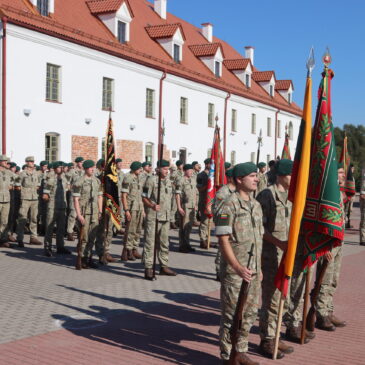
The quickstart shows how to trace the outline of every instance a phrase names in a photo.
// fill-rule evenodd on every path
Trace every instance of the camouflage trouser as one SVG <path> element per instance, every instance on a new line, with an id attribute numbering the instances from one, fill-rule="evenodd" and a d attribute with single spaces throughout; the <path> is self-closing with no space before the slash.
<path id="1" fill-rule="evenodd" d="M 58 250 L 64 247 L 64 235 L 65 227 L 66 213 L 66 209 L 48 209 L 47 212 L 46 226 L 45 230 L 44 247 L 51 249 L 52 247 L 52 241 L 54 225 L 57 224 L 56 239 L 56 245 Z"/>
<path id="2" fill-rule="evenodd" d="M 130 212 L 131 216 L 131 221 L 129 222 L 128 229 L 128 235 L 126 245 L 126 249 L 130 250 L 138 248 L 140 243 L 140 238 L 142 230 L 143 218 L 143 210 L 139 210 L 139 211 L 134 210 Z"/>
<path id="3" fill-rule="evenodd" d="M 67 226 L 67 232 L 68 234 L 72 234 L 75 226 L 76 220 L 76 212 L 73 201 L 73 198 L 70 199 L 69 209 L 70 209 L 68 217 Z"/>
<path id="4" fill-rule="evenodd" d="M 185 213 L 184 217 L 179 214 L 180 219 L 179 240 L 179 247 L 182 248 L 190 246 L 190 236 L 193 224 L 194 223 L 195 209 L 191 208 L 184 208 Z"/>
<path id="5" fill-rule="evenodd" d="M 82 243 L 81 250 L 83 258 L 87 259 L 87 258 L 91 257 L 94 244 L 97 240 L 97 235 L 99 228 L 100 225 L 98 219 L 98 215 L 95 215 L 87 214 L 85 215 L 84 216 L 85 220 L 84 231 L 84 235 Z"/>
<path id="6" fill-rule="evenodd" d="M 169 242 L 169 229 L 170 221 L 159 221 L 158 226 L 159 248 L 157 254 L 157 258 L 162 268 L 168 266 Z M 146 269 L 148 268 L 152 268 L 153 264 L 154 249 L 155 239 L 155 219 L 147 218 L 146 221 L 146 239 L 143 252 L 143 257 L 142 261 Z"/>
<path id="7" fill-rule="evenodd" d="M 28 218 L 28 213 L 30 217 L 30 226 L 29 224 L 30 232 L 30 238 L 37 238 L 37 226 L 38 204 L 38 200 L 21 200 L 21 206 L 19 212 L 19 216 L 17 222 L 17 240 L 22 242 L 24 238 L 24 228 L 27 222 Z"/>
<path id="8" fill-rule="evenodd" d="M 337 288 L 338 284 L 339 277 L 342 258 L 342 246 L 337 247 L 332 249 L 333 259 L 329 262 L 325 273 L 323 279 L 317 299 L 315 306 L 317 316 L 322 317 L 328 316 L 334 309 L 333 298 Z M 316 278 L 318 278 L 322 266 L 324 261 L 322 256 L 317 263 Z"/>
<path id="9" fill-rule="evenodd" d="M 47 223 L 47 202 L 40 197 L 39 199 L 38 212 L 38 222 L 39 224 L 40 232 L 45 232 Z"/>
<path id="10" fill-rule="evenodd" d="M 217 252 L 216 256 L 215 261 L 216 274 L 219 275 L 220 275 L 221 256 L 221 249 L 219 244 L 218 246 Z"/>
<path id="11" fill-rule="evenodd" d="M 108 225 L 106 228 L 105 225 L 104 219 L 101 220 L 98 228 L 95 246 L 96 254 L 101 257 L 104 253 L 104 243 L 105 245 L 105 254 L 109 253 L 111 241 L 112 241 L 113 231 L 112 232 L 113 226 L 112 220 L 108 217 Z M 107 231 L 104 233 L 105 229 Z"/>
<path id="12" fill-rule="evenodd" d="M 10 202 L 3 202 L 5 203 L 0 203 L 0 242 L 3 241 L 7 240 L 7 227 L 9 215 L 10 206 Z"/>
<path id="13" fill-rule="evenodd" d="M 203 209 L 201 210 L 200 211 L 200 221 L 199 232 L 200 240 L 203 241 L 207 241 L 208 239 L 208 227 L 209 219 L 205 214 Z"/>
<path id="14" fill-rule="evenodd" d="M 220 345 L 220 354 L 222 360 L 228 360 L 232 349 L 230 336 L 230 332 L 241 285 L 241 281 L 237 281 L 234 283 L 223 281 L 221 287 L 221 317 L 219 333 Z M 256 319 L 258 310 L 260 294 L 261 294 L 261 285 L 259 275 L 255 275 L 250 285 L 246 304 L 243 312 L 243 316 L 241 328 L 239 331 L 239 337 L 236 346 L 236 352 L 248 352 L 248 336 L 251 328 Z"/>
<path id="15" fill-rule="evenodd" d="M 359 231 L 360 229 L 360 243 L 365 243 L 365 199 L 361 199 L 360 197 L 360 205 L 361 217 Z"/>
<path id="16" fill-rule="evenodd" d="M 176 202 L 175 195 L 175 191 L 173 191 L 173 197 L 171 203 L 170 219 L 170 223 L 176 223 L 177 204 Z"/>

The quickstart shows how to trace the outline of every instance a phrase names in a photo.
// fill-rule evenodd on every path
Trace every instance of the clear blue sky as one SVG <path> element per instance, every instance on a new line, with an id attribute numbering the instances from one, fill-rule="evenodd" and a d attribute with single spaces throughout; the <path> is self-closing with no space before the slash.
<path id="1" fill-rule="evenodd" d="M 275 70 L 277 79 L 293 79 L 295 90 L 294 101 L 302 107 L 306 73 L 305 64 L 312 44 L 315 50 L 316 66 L 313 73 L 313 109 L 317 106 L 316 97 L 323 65 L 321 59 L 326 47 L 330 48 L 332 59 L 331 67 L 335 73 L 332 85 L 332 105 L 334 126 L 341 126 L 346 123 L 365 124 L 364 106 L 365 102 L 365 73 L 363 64 L 365 63 L 365 0 L 337 0 L 325 1 L 305 0 L 255 0 L 251 1 L 237 0 L 168 0 L 168 11 L 197 26 L 207 21 L 214 24 L 214 35 L 228 42 L 243 55 L 245 45 L 255 46 L 255 66 L 260 70 Z"/>

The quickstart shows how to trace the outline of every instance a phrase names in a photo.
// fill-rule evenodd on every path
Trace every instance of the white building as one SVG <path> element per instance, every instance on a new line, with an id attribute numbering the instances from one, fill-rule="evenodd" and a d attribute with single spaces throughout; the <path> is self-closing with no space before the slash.
<path id="1" fill-rule="evenodd" d="M 294 154 L 302 110 L 292 101 L 293 83 L 289 80 L 277 80 L 274 71 L 261 72 L 254 67 L 254 49 L 247 46 L 244 57 L 225 42 L 213 36 L 213 25 L 205 22 L 200 29 L 166 12 L 167 0 L 156 0 L 152 3 L 142 0 L 0 0 L 1 31 L 2 93 L 2 121 L 1 136 L 2 150 L 20 165 L 26 155 L 34 155 L 37 161 L 45 159 L 69 161 L 79 155 L 94 159 L 100 158 L 110 107 L 114 124 L 117 155 L 123 158 L 126 169 L 133 160 L 157 160 L 159 126 L 165 121 L 165 156 L 175 161 L 179 158 L 201 161 L 207 157 L 212 143 L 216 114 L 221 129 L 222 145 L 226 152 L 226 160 L 234 162 L 256 161 L 257 139 L 261 129 L 263 138 L 260 160 L 265 161 L 272 159 L 282 151 L 285 134 L 284 127 L 288 125 Z"/>

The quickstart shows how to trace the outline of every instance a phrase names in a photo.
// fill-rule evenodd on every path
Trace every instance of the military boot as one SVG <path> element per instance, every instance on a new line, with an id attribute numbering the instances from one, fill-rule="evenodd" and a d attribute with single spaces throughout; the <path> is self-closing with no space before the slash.
<path id="1" fill-rule="evenodd" d="M 147 268 L 146 270 L 145 268 L 145 278 L 146 280 L 150 280 L 150 281 L 154 280 L 153 274 L 153 270 L 151 268 Z"/>
<path id="2" fill-rule="evenodd" d="M 208 241 L 206 240 L 201 240 L 200 243 L 200 248 L 205 249 L 209 248 L 208 247 Z"/>
<path id="3" fill-rule="evenodd" d="M 124 247 L 121 255 L 121 261 L 128 261 L 128 255 L 126 247 Z"/>
<path id="4" fill-rule="evenodd" d="M 90 267 L 89 268 L 88 258 L 83 257 L 81 261 L 82 263 L 82 269 L 89 269 Z"/>
<path id="5" fill-rule="evenodd" d="M 7 242 L 2 242 L 1 244 L 0 242 L 0 247 L 7 248 L 11 247 L 9 246 L 11 245 Z"/>
<path id="6" fill-rule="evenodd" d="M 334 331 L 337 329 L 331 321 L 329 316 L 325 316 L 323 317 L 317 316 L 317 319 L 315 324 L 316 326 L 316 328 L 327 331 Z"/>
<path id="7" fill-rule="evenodd" d="M 279 350 L 283 352 L 285 354 L 289 354 L 293 352 L 294 352 L 294 348 L 291 346 L 287 344 L 281 340 L 279 340 L 279 344 L 278 346 Z"/>
<path id="8" fill-rule="evenodd" d="M 35 237 L 31 237 L 30 240 L 30 245 L 42 245 L 42 242 L 40 241 Z"/>
<path id="9" fill-rule="evenodd" d="M 233 359 L 233 364 L 236 365 L 260 365 L 259 363 L 252 360 L 244 353 L 240 352 L 236 352 Z M 229 360 L 228 360 L 223 363 L 227 364 L 230 364 Z"/>
<path id="10" fill-rule="evenodd" d="M 69 241 L 73 242 L 74 240 L 74 238 L 73 233 L 68 233 L 67 236 L 67 241 Z"/>
<path id="11" fill-rule="evenodd" d="M 287 328 L 286 333 L 286 339 L 293 342 L 301 344 L 301 326 L 296 326 L 298 327 L 291 327 Z M 310 340 L 307 330 L 305 333 L 304 344 L 307 344 Z"/>
<path id="12" fill-rule="evenodd" d="M 107 262 L 112 263 L 117 262 L 117 259 L 113 258 L 109 253 L 107 253 L 105 259 L 106 257 Z"/>
<path id="13" fill-rule="evenodd" d="M 345 327 L 347 325 L 346 321 L 343 321 L 338 318 L 331 312 L 330 314 L 329 312 L 329 318 L 332 323 L 335 327 Z"/>
<path id="14" fill-rule="evenodd" d="M 133 256 L 137 259 L 141 259 L 142 257 L 142 256 L 138 251 L 137 249 L 133 249 L 132 252 Z"/>
<path id="15" fill-rule="evenodd" d="M 11 242 L 16 242 L 16 240 L 14 236 L 13 235 L 9 235 L 8 240 Z"/>
<path id="16" fill-rule="evenodd" d="M 127 250 L 127 257 L 129 261 L 135 261 L 136 259 L 133 254 L 132 250 Z"/>
<path id="17" fill-rule="evenodd" d="M 99 267 L 94 261 L 90 258 L 88 262 L 89 268 L 96 269 Z"/>
<path id="18" fill-rule="evenodd" d="M 171 269 L 167 267 L 161 267 L 160 271 L 160 275 L 171 276 L 176 276 L 177 274 L 176 272 Z"/>
<path id="19" fill-rule="evenodd" d="M 266 357 L 270 358 L 271 359 L 273 358 L 275 343 L 273 339 L 263 339 L 265 340 L 261 340 L 259 347 L 259 352 Z M 279 349 L 278 348 L 277 355 L 276 359 L 281 359 L 285 356 L 283 352 Z"/>

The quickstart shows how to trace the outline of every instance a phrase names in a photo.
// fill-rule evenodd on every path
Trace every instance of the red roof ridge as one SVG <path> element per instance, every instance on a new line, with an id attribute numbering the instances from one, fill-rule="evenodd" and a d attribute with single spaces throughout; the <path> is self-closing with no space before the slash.
<path id="1" fill-rule="evenodd" d="M 149 25 L 145 28 L 150 37 L 154 39 L 165 38 L 169 38 L 173 36 L 177 30 L 179 28 L 181 32 L 184 40 L 186 39 L 181 23 L 170 23 L 172 24 L 167 24 Z"/>
<path id="2" fill-rule="evenodd" d="M 245 70 L 249 64 L 250 64 L 252 68 L 251 60 L 248 58 L 240 58 L 236 59 L 227 59 L 223 61 L 224 66 L 229 70 L 231 71 L 238 70 Z"/>
<path id="3" fill-rule="evenodd" d="M 207 43 L 194 45 L 190 45 L 189 48 L 196 57 L 205 57 L 214 56 L 219 48 L 221 49 L 224 58 L 224 53 L 223 48 L 221 43 L 217 42 L 213 43 Z"/>

